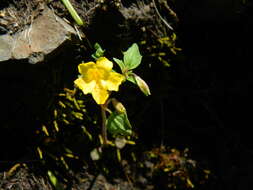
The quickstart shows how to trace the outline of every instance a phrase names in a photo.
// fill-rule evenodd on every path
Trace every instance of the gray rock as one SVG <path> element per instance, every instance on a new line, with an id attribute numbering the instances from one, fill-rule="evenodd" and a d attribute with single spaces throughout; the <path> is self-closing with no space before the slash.
<path id="1" fill-rule="evenodd" d="M 42 14 L 35 19 L 31 24 L 31 25 L 24 29 L 24 30 L 13 35 L 6 34 L 0 36 L 0 61 L 5 61 L 11 59 L 28 59 L 30 63 L 37 63 L 43 61 L 46 56 L 51 53 L 55 50 L 60 46 L 64 44 L 64 42 L 70 40 L 72 35 L 76 35 L 76 32 L 72 26 L 71 26 L 62 19 L 56 15 L 54 13 L 51 9 L 45 8 Z"/>
<path id="2" fill-rule="evenodd" d="M 12 55 L 12 48 L 13 40 L 11 36 L 7 35 L 4 35 L 0 36 L 0 61 L 5 61 L 10 59 Z"/>

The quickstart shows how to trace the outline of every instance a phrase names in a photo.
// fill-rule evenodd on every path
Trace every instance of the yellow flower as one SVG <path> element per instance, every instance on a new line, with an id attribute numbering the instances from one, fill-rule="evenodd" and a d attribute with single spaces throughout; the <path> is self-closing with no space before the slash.
<path id="1" fill-rule="evenodd" d="M 120 74 L 113 71 L 112 72 L 113 63 L 106 58 L 105 57 L 101 57 L 95 62 L 97 63 L 92 62 L 84 63 L 79 64 L 78 68 L 79 72 L 81 75 L 79 78 L 74 81 L 75 85 L 82 90 L 84 94 L 92 93 L 92 97 L 93 97 L 97 104 L 104 104 L 107 99 L 109 96 L 109 91 L 118 91 L 119 87 L 119 86 L 125 78 L 124 76 Z"/>

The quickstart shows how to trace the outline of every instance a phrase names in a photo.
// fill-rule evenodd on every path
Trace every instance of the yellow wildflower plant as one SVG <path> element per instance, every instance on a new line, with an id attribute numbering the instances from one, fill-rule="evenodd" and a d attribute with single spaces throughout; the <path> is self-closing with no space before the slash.
<path id="1" fill-rule="evenodd" d="M 119 87 L 119 85 L 126 79 L 123 75 L 113 71 L 112 69 L 113 67 L 113 63 L 106 58 L 105 57 L 101 57 L 95 62 L 97 63 L 92 62 L 82 63 L 78 65 L 78 70 L 81 75 L 79 78 L 74 81 L 75 85 L 82 90 L 84 94 L 86 94 L 91 93 L 93 98 L 96 102 L 98 104 L 104 104 L 108 98 L 109 96 L 109 91 L 118 91 Z"/>

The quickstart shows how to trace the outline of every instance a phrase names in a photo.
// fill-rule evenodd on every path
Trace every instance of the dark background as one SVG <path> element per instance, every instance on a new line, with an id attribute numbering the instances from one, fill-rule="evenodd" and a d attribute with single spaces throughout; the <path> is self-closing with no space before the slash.
<path id="1" fill-rule="evenodd" d="M 183 48 L 183 56 L 177 63 L 172 65 L 170 69 L 172 79 L 171 84 L 172 86 L 166 96 L 154 100 L 150 110 L 150 117 L 160 118 L 160 123 L 156 120 L 144 122 L 145 127 L 149 126 L 148 131 L 151 131 L 148 136 L 151 144 L 155 142 L 154 137 L 160 136 L 166 144 L 178 147 L 188 147 L 198 161 L 207 161 L 217 180 L 217 184 L 209 189 L 252 189 L 251 182 L 253 178 L 251 173 L 253 166 L 252 162 L 253 154 L 251 126 L 252 126 L 252 99 L 251 101 L 252 94 L 251 90 L 253 81 L 251 68 L 253 33 L 252 27 L 253 3 L 248 1 L 245 5 L 240 1 L 193 1 L 175 1 L 175 11 L 178 15 L 179 19 L 179 23 L 176 29 L 179 40 L 178 46 Z M 155 77 L 154 81 L 160 81 L 159 74 Z M 158 94 L 153 92 L 154 96 Z"/>
<path id="2" fill-rule="evenodd" d="M 176 11 L 179 16 L 180 22 L 178 30 L 182 42 L 182 46 L 187 60 L 183 65 L 177 66 L 178 87 L 184 89 L 182 93 L 180 101 L 184 101 L 182 110 L 184 119 L 193 125 L 188 129 L 182 128 L 179 130 L 185 131 L 195 143 L 194 144 L 201 147 L 203 152 L 209 152 L 209 158 L 214 158 L 213 163 L 215 168 L 221 181 L 220 188 L 227 189 L 251 189 L 251 184 L 252 178 L 251 171 L 253 166 L 251 162 L 253 154 L 252 149 L 251 134 L 252 118 L 251 114 L 252 102 L 251 98 L 252 78 L 251 64 L 252 54 L 252 29 L 253 3 L 248 1 L 245 5 L 240 1 L 180 1 L 180 5 L 176 6 Z"/>

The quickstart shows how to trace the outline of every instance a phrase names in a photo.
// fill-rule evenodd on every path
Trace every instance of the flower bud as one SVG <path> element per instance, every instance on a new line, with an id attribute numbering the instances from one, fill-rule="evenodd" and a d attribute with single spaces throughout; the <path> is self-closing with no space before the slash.
<path id="1" fill-rule="evenodd" d="M 126 110 L 122 103 L 117 100 L 118 99 L 113 98 L 112 101 L 112 103 L 115 109 L 118 113 L 126 113 Z"/>
<path id="2" fill-rule="evenodd" d="M 134 74 L 134 77 L 136 81 L 138 86 L 140 89 L 146 96 L 151 95 L 150 90 L 147 84 L 143 79 L 138 76 L 139 75 Z"/>

